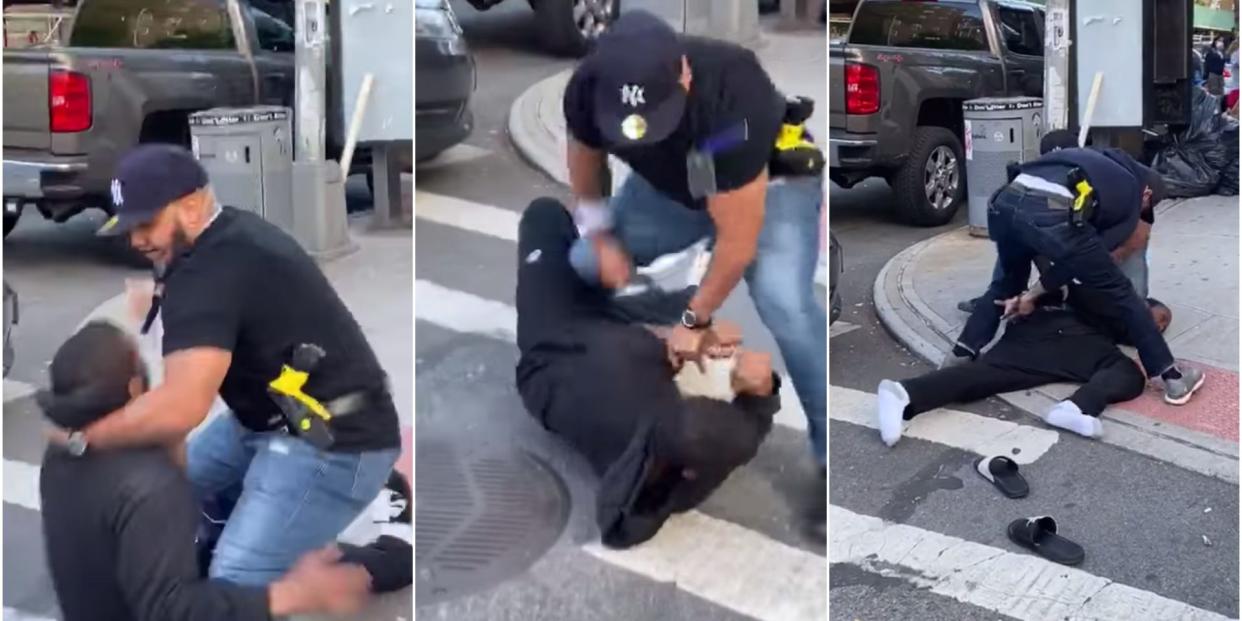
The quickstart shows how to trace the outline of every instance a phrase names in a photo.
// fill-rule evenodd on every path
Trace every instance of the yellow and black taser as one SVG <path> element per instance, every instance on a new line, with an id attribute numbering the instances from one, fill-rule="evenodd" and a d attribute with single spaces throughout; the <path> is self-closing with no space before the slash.
<path id="1" fill-rule="evenodd" d="M 334 416 L 325 405 L 303 391 L 311 373 L 326 354 L 322 348 L 312 344 L 301 344 L 294 349 L 289 363 L 282 366 L 281 374 L 269 383 L 268 392 L 283 414 L 294 433 L 322 451 L 330 448 L 335 438 L 328 424 Z"/>

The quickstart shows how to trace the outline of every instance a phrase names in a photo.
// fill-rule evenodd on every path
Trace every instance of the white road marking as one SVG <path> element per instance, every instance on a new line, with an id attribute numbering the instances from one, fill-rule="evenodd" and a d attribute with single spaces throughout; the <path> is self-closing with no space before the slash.
<path id="1" fill-rule="evenodd" d="M 5 503 L 14 504 L 35 511 L 40 511 L 41 506 L 39 490 L 39 467 L 25 462 L 4 459 L 3 464 L 3 499 Z"/>
<path id="2" fill-rule="evenodd" d="M 3 401 L 7 403 L 28 397 L 32 395 L 37 391 L 37 387 L 31 384 L 6 378 L 3 381 Z"/>
<path id="3" fill-rule="evenodd" d="M 3 607 L 3 621 L 57 621 L 56 619 L 36 615 L 32 615 L 10 607 Z"/>
<path id="4" fill-rule="evenodd" d="M 492 206 L 415 189 L 414 204 L 416 218 L 516 243 L 521 212 Z M 827 286 L 826 260 L 822 260 L 816 271 L 815 281 L 822 286 Z"/>
<path id="5" fill-rule="evenodd" d="M 455 146 L 445 151 L 433 159 L 423 163 L 416 164 L 416 171 L 427 171 L 472 161 L 493 154 L 490 150 L 462 143 Z"/>
<path id="6" fill-rule="evenodd" d="M 516 309 L 503 303 L 446 287 L 427 280 L 417 279 L 415 283 L 415 318 L 455 332 L 483 335 L 512 343 L 516 342 Z M 774 423 L 802 431 L 807 430 L 807 422 L 791 380 L 788 376 L 783 376 L 781 392 L 782 408 L 774 418 Z"/>
<path id="7" fill-rule="evenodd" d="M 862 326 L 843 321 L 836 321 L 830 325 L 829 334 L 830 338 L 838 337 L 861 328 Z"/>
<path id="8" fill-rule="evenodd" d="M 832 563 L 850 563 L 876 574 L 899 578 L 940 595 L 1022 620 L 1041 621 L 1048 619 L 1086 620 L 1113 619 L 1147 619 L 1155 621 L 1224 621 L 1227 617 L 1076 569 L 1052 563 L 1032 554 L 1013 552 L 902 524 L 894 524 L 832 505 L 829 510 L 829 558 Z"/>
<path id="9" fill-rule="evenodd" d="M 941 409 L 922 414 L 906 424 L 903 438 L 915 438 L 930 441 L 983 455 L 1006 455 L 1021 465 L 1032 463 L 1048 451 L 1059 440 L 1060 434 L 1052 430 L 1029 426 L 955 410 Z M 831 385 L 829 397 L 829 415 L 831 419 L 877 429 L 875 417 L 876 397 L 871 393 Z"/>
<path id="10" fill-rule="evenodd" d="M 517 234 L 521 213 L 516 211 L 494 207 L 460 199 L 422 191 L 416 189 L 414 199 L 416 218 L 512 242 L 517 242 Z"/>
<path id="11" fill-rule="evenodd" d="M 762 621 L 780 621 L 821 620 L 827 618 L 825 560 L 822 556 L 778 542 L 743 527 L 696 512 L 671 517 L 652 541 L 628 550 L 612 550 L 595 543 L 584 546 L 585 551 L 604 561 L 657 581 L 671 583 L 680 589 L 737 612 Z"/>

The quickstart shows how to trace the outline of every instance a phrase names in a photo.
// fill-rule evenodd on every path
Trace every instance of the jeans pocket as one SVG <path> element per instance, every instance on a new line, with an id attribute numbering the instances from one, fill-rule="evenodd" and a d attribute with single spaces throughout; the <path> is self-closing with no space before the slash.
<path id="1" fill-rule="evenodd" d="M 351 457 L 356 457 L 356 465 L 354 469 L 354 477 L 350 493 L 351 497 L 360 502 L 367 503 L 373 500 L 386 483 L 400 454 L 400 450 L 394 449 L 378 451 L 367 451 Z"/>

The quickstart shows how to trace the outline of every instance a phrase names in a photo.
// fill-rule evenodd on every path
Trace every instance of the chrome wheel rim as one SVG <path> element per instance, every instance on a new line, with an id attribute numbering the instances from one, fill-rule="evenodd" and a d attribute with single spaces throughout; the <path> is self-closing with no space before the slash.
<path id="1" fill-rule="evenodd" d="M 960 182 L 960 177 L 958 169 L 958 161 L 952 149 L 947 146 L 942 145 L 935 148 L 929 155 L 925 164 L 924 184 L 925 196 L 929 204 L 937 211 L 948 209 L 955 204 Z"/>

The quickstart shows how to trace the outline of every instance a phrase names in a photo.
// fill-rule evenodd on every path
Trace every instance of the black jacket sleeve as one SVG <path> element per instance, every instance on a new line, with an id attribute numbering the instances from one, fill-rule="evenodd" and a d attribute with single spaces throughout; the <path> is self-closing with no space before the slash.
<path id="1" fill-rule="evenodd" d="M 123 496 L 113 521 L 118 549 L 117 579 L 129 606 L 138 621 L 270 621 L 267 589 L 237 586 L 204 578 L 199 573 L 194 544 L 199 515 L 189 487 L 177 471 L 156 472 L 144 480 L 142 489 L 129 489 Z"/>

